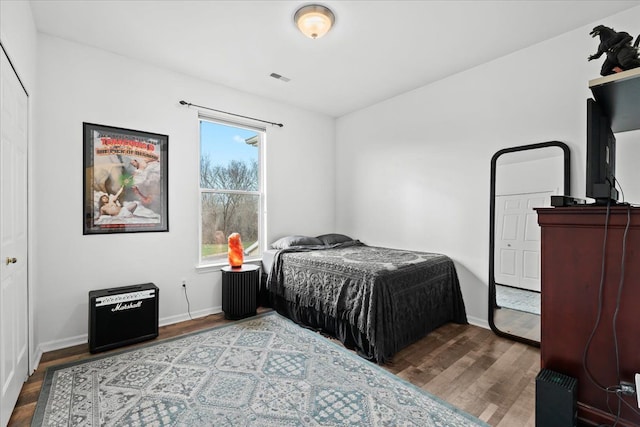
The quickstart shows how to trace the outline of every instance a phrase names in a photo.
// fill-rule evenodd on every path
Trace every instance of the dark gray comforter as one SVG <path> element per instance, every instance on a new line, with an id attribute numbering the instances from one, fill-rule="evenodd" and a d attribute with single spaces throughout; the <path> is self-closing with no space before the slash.
<path id="1" fill-rule="evenodd" d="M 351 347 L 355 347 L 364 357 L 383 363 L 399 350 L 447 322 L 467 323 L 466 314 L 455 266 L 450 258 L 441 254 L 410 251 L 370 246 L 354 241 L 330 247 L 299 247 L 284 249 L 276 254 L 272 269 L 267 279 L 267 288 L 276 301 L 275 308 L 302 324 L 329 331 L 345 342 L 345 332 Z"/>

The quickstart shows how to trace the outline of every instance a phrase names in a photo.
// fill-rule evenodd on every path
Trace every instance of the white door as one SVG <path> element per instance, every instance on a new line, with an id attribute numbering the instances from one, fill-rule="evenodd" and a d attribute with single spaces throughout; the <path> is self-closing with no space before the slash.
<path id="1" fill-rule="evenodd" d="M 27 124 L 28 112 L 27 95 L 3 51 L 0 66 L 0 426 L 7 424 L 23 384 L 28 375 L 28 296 L 27 281 Z"/>
<path id="2" fill-rule="evenodd" d="M 550 191 L 524 194 L 496 196 L 496 234 L 494 260 L 495 258 L 495 275 L 496 283 L 540 292 L 540 228 L 537 222 L 537 215 L 533 208 L 550 206 L 550 196 L 556 192 Z"/>

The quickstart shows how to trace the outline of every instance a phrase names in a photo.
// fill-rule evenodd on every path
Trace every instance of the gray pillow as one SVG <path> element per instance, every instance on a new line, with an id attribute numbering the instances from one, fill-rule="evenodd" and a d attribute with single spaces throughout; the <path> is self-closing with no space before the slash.
<path id="1" fill-rule="evenodd" d="M 322 246 L 323 242 L 318 238 L 300 235 L 291 235 L 279 239 L 270 245 L 274 249 L 284 249 L 295 246 L 315 246 L 317 245 Z"/>
<path id="2" fill-rule="evenodd" d="M 332 245 L 340 243 L 349 242 L 354 240 L 350 237 L 342 234 L 334 233 L 330 233 L 318 236 L 316 237 L 325 245 Z"/>

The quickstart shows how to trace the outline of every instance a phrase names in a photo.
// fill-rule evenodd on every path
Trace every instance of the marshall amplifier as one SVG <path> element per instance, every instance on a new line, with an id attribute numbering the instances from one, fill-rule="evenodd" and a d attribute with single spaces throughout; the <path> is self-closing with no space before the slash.
<path id="1" fill-rule="evenodd" d="M 152 283 L 91 291 L 89 293 L 89 351 L 94 353 L 158 337 L 158 306 L 159 289 Z"/>

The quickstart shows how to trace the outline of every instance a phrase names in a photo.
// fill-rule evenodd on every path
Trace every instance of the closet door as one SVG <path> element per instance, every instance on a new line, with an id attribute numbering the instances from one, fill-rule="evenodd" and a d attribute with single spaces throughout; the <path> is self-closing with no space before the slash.
<path id="1" fill-rule="evenodd" d="M 27 267 L 27 161 L 28 97 L 8 59 L 4 51 L 0 48 L 1 53 L 0 66 L 0 403 L 0 425 L 7 425 L 22 386 L 28 375 L 28 302 Z"/>

